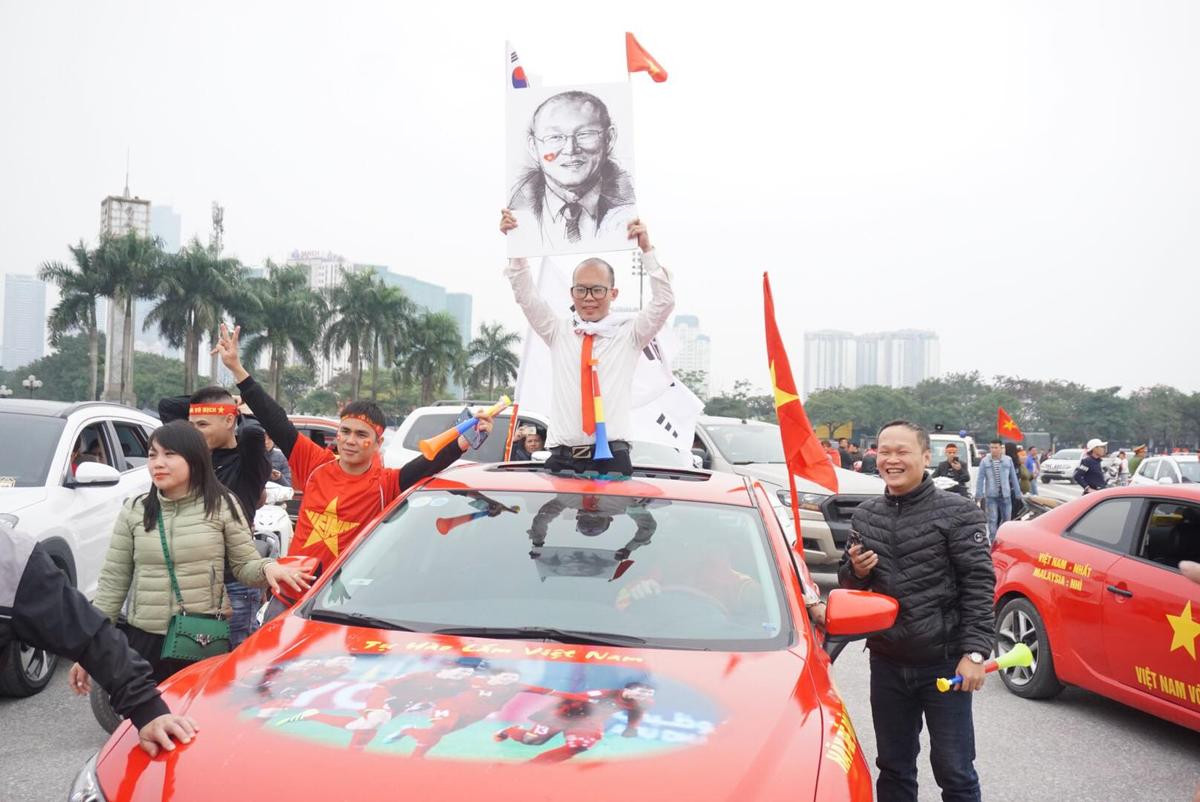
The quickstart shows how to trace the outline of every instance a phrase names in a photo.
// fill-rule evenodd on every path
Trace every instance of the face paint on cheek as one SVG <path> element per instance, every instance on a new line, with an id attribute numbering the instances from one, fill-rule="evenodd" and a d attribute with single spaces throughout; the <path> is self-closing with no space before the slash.
<path id="1" fill-rule="evenodd" d="M 542 158 L 547 162 L 552 162 L 557 158 L 558 154 L 557 152 L 545 153 Z"/>

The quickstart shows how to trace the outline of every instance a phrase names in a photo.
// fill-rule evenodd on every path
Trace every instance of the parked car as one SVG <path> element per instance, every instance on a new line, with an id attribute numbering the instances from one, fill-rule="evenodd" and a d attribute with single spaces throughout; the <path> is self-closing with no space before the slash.
<path id="1" fill-rule="evenodd" d="M 1200 455 L 1185 455 L 1149 457 L 1141 462 L 1131 478 L 1131 484 L 1144 486 L 1165 485 L 1189 483 L 1200 483 Z"/>
<path id="2" fill-rule="evenodd" d="M 113 526 L 124 499 L 150 489 L 150 476 L 145 468 L 149 436 L 159 425 L 159 420 L 123 405 L 96 402 L 80 403 L 7 399 L 0 406 L 0 484 L 0 523 L 23 530 L 38 539 L 54 562 L 87 597 L 94 597 Z M 0 673 L 0 695 L 27 696 L 40 691 L 50 681 L 59 659 L 51 653 L 14 643 Z"/>
<path id="3" fill-rule="evenodd" d="M 1064 504 L 1030 521 L 1005 523 L 999 530 L 993 554 L 996 571 L 997 651 L 1003 653 L 1019 642 L 1027 645 L 1036 657 L 1031 667 L 1005 670 L 1001 677 L 1009 691 L 1026 698 L 1054 697 L 1065 684 L 1075 685 L 1192 729 L 1200 730 L 1197 659 L 1200 654 L 1200 609 L 1198 587 L 1177 569 L 1181 560 L 1200 561 L 1200 486 L 1113 487 Z"/>
<path id="4" fill-rule="evenodd" d="M 831 660 L 802 603 L 801 572 L 782 536 L 765 490 L 731 474 L 690 471 L 639 473 L 620 483 L 556 476 L 533 462 L 454 466 L 407 492 L 343 554 L 291 610 L 258 630 L 235 652 L 191 665 L 159 686 L 172 709 L 202 721 L 203 734 L 170 758 L 170 771 L 139 753 L 137 732 L 126 721 L 75 778 L 75 791 L 90 789 L 110 800 L 170 797 L 177 802 L 228 797 L 230 777 L 237 777 L 239 798 L 304 800 L 393 797 L 398 789 L 416 797 L 463 800 L 484 790 L 496 801 L 529 799 L 531 789 L 553 789 L 551 797 L 660 796 L 665 777 L 678 799 L 870 800 L 871 774 L 830 674 Z M 851 640 L 892 626 L 898 607 L 894 599 L 866 592 L 834 589 L 827 602 L 830 636 Z M 262 757 L 283 750 L 298 770 L 262 772 Z"/>
<path id="5" fill-rule="evenodd" d="M 701 416 L 696 427 L 694 450 L 706 469 L 736 473 L 762 483 L 769 493 L 774 511 L 790 542 L 795 543 L 796 537 L 786 465 L 778 425 L 729 417 Z M 866 499 L 883 493 L 886 484 L 877 476 L 848 471 L 835 466 L 839 489 L 836 494 L 817 484 L 801 477 L 796 478 L 802 532 L 801 537 L 805 562 L 811 566 L 833 566 L 840 560 L 850 529 L 850 521 L 855 509 Z"/>
<path id="6" fill-rule="evenodd" d="M 1054 480 L 1073 481 L 1074 472 L 1079 466 L 1085 453 L 1083 449 L 1072 448 L 1058 450 L 1052 456 L 1041 463 L 1040 470 L 1041 481 L 1047 485 Z"/>

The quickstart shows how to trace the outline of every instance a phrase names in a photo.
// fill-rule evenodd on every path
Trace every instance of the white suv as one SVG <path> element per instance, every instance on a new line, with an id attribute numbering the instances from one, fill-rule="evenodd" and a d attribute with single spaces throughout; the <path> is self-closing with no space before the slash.
<path id="1" fill-rule="evenodd" d="M 125 406 L 96 402 L 74 403 L 9 399 L 0 401 L 0 486 L 0 524 L 20 529 L 39 540 L 53 561 L 87 597 L 94 597 L 114 523 L 124 499 L 151 487 L 146 465 L 149 434 L 160 425 L 159 420 Z M 57 663 L 56 656 L 15 643 L 0 673 L 0 695 L 26 696 L 40 691 L 49 681 Z"/>
<path id="2" fill-rule="evenodd" d="M 729 417 L 701 416 L 697 424 L 693 452 L 700 457 L 705 468 L 739 474 L 759 481 L 768 492 L 778 520 L 791 542 L 796 538 L 787 473 L 779 427 L 775 424 Z M 835 466 L 839 492 L 833 495 L 825 488 L 801 477 L 796 478 L 805 561 L 809 566 L 831 568 L 839 563 L 850 529 L 850 519 L 856 507 L 868 498 L 883 494 L 886 484 L 877 476 L 859 473 Z"/>

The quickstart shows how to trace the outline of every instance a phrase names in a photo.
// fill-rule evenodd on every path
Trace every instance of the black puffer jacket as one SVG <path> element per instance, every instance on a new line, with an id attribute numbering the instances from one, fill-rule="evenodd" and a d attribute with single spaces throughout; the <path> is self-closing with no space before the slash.
<path id="1" fill-rule="evenodd" d="M 966 498 L 936 489 L 928 477 L 916 489 L 902 496 L 886 495 L 863 502 L 853 514 L 852 527 L 862 538 L 864 548 L 875 551 L 880 561 L 867 579 L 855 577 L 846 552 L 839 567 L 839 582 L 842 587 L 872 590 L 898 599 L 901 609 L 894 627 L 868 640 L 867 645 L 875 655 L 909 665 L 926 665 L 959 659 L 964 653 L 976 651 L 986 655 L 992 650 L 994 634 L 992 610 L 995 578 L 989 547 L 986 520 L 981 510 Z"/>

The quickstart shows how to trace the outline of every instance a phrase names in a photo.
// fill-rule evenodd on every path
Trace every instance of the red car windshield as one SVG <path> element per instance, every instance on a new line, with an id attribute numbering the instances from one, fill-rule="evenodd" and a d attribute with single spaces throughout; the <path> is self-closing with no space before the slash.
<path id="1" fill-rule="evenodd" d="M 458 491 L 417 491 L 372 532 L 304 611 L 312 617 L 417 630 L 480 630 L 462 633 L 514 637 L 548 631 L 596 634 L 599 642 L 666 648 L 694 648 L 736 651 L 780 649 L 791 642 L 791 622 L 783 603 L 779 576 L 757 509 L 726 505 L 604 495 Z"/>

